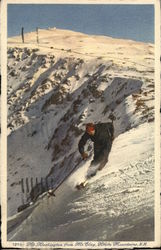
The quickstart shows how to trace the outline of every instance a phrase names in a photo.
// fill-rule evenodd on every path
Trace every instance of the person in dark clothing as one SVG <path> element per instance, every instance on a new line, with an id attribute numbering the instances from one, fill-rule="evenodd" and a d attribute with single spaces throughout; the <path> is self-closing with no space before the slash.
<path id="1" fill-rule="evenodd" d="M 104 167 L 108 160 L 108 157 L 111 149 L 113 138 L 114 140 L 114 129 L 113 122 L 109 122 L 107 123 L 100 123 L 96 124 L 90 123 L 86 124 L 86 131 L 81 138 L 78 145 L 79 151 L 81 155 L 84 160 L 87 158 L 88 158 L 88 154 L 84 151 L 84 147 L 86 143 L 89 139 L 93 141 L 94 143 L 94 157 L 91 163 L 91 166 L 95 166 L 95 165 L 99 164 L 99 168 L 97 169 L 101 170 Z"/>

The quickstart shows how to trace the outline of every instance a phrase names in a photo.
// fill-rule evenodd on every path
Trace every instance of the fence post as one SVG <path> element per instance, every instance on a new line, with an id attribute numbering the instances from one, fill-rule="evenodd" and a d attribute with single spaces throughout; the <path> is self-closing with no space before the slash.
<path id="1" fill-rule="evenodd" d="M 21 31 L 22 41 L 24 44 L 24 27 L 22 27 Z"/>
<path id="2" fill-rule="evenodd" d="M 43 192 L 43 178 L 41 176 L 41 192 Z"/>
<path id="3" fill-rule="evenodd" d="M 45 178 L 46 186 L 47 191 L 48 189 L 48 177 Z"/>
<path id="4" fill-rule="evenodd" d="M 22 193 L 24 193 L 24 186 L 23 177 L 21 180 L 21 185 Z"/>
<path id="5" fill-rule="evenodd" d="M 37 42 L 39 45 L 39 36 L 38 31 L 38 27 L 36 28 L 37 38 Z"/>
<path id="6" fill-rule="evenodd" d="M 21 192 L 22 190 L 21 195 L 21 201 L 24 206 L 24 193 L 25 193 L 24 189 L 24 185 L 23 178 L 21 180 Z"/>
<path id="7" fill-rule="evenodd" d="M 31 179 L 31 189 L 33 189 L 33 177 L 31 177 L 30 181 Z"/>
<path id="8" fill-rule="evenodd" d="M 36 177 L 36 187 L 38 184 L 38 177 Z"/>
<path id="9" fill-rule="evenodd" d="M 28 178 L 26 178 L 26 190 L 28 194 L 29 192 L 29 185 Z"/>

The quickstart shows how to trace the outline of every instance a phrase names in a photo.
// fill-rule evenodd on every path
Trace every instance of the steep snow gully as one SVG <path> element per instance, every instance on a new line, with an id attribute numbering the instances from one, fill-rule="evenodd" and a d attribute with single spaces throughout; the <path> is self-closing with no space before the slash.
<path id="1" fill-rule="evenodd" d="M 55 49 L 49 45 L 44 49 L 40 44 L 37 49 L 35 44 L 29 43 L 27 47 L 10 39 L 8 45 L 8 202 L 8 240 L 30 241 L 49 240 L 62 241 L 85 240 L 113 240 L 154 241 L 154 105 L 154 62 L 153 45 L 115 39 L 117 46 L 118 59 L 115 52 L 103 54 L 107 56 L 98 56 L 95 50 L 90 53 L 75 54 L 72 50 Z M 86 175 L 92 156 L 85 162 L 81 161 L 77 168 L 55 192 L 56 197 L 41 196 L 50 187 L 57 187 L 80 160 L 80 156 L 78 152 L 78 142 L 84 130 L 84 124 L 88 122 L 107 122 L 112 111 L 116 118 L 114 122 L 115 132 L 115 138 L 108 162 L 103 170 L 98 172 L 96 176 L 91 179 L 85 190 L 77 191 L 74 186 Z M 17 208 L 27 202 L 34 202 L 34 204 L 17 214 Z M 86 148 L 90 153 L 93 145 L 89 142 Z M 109 38 L 102 38 L 101 42 L 105 45 Z M 100 40 L 95 37 L 95 45 L 100 44 Z M 75 32 L 75 42 L 77 45 L 77 37 Z"/>
<path id="2" fill-rule="evenodd" d="M 68 179 L 55 193 L 56 197 L 44 197 L 37 205 L 28 218 L 20 225 L 10 232 L 8 236 L 10 240 L 27 241 L 39 240 L 48 241 L 66 241 L 81 240 L 85 241 L 90 240 L 105 240 L 109 241 L 122 240 L 126 241 L 133 240 L 137 241 L 146 240 L 154 240 L 154 236 L 153 232 L 154 228 L 154 213 L 153 209 L 154 205 L 154 196 L 153 184 L 154 178 L 153 174 L 154 168 L 154 159 L 152 153 L 153 145 L 151 144 L 153 127 L 148 124 L 144 124 L 139 127 L 119 136 L 115 141 L 110 155 L 109 162 L 102 172 L 100 172 L 94 177 L 90 181 L 85 190 L 78 191 L 74 188 L 75 184 L 84 177 L 90 163 L 90 160 L 84 164 L 72 175 Z M 24 216 L 23 212 L 17 220 L 22 221 L 21 216 Z M 139 146 L 141 141 L 143 147 Z M 151 133 L 151 138 L 147 139 Z M 128 151 L 128 159 L 126 156 Z M 135 149 L 135 156 L 133 153 Z"/>

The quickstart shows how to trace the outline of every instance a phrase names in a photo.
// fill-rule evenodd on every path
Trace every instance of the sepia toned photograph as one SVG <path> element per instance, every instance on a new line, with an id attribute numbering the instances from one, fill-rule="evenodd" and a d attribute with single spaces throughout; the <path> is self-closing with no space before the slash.
<path id="1" fill-rule="evenodd" d="M 11 1 L 2 2 L 6 14 L 3 19 L 6 23 L 6 39 L 2 42 L 6 48 L 6 91 L 3 95 L 6 99 L 7 110 L 6 114 L 7 126 L 5 130 L 7 141 L 6 164 L 3 168 L 6 173 L 6 186 L 3 191 L 4 195 L 4 202 L 3 217 L 6 228 L 4 244 L 14 247 L 53 248 L 123 248 L 148 247 L 152 246 L 159 247 L 159 228 L 160 216 L 158 212 L 158 201 L 157 186 L 161 184 L 156 177 L 161 165 L 158 165 L 156 143 L 157 132 L 156 125 L 160 113 L 155 111 L 158 106 L 160 86 L 156 83 L 157 76 L 156 51 L 157 42 L 156 35 L 156 6 L 160 8 L 159 1 L 125 1 L 81 1 L 63 1 L 32 1 Z"/>

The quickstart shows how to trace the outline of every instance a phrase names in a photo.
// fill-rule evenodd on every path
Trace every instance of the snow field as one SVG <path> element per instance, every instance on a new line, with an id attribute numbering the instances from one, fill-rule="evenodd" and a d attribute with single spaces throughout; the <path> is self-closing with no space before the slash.
<path id="1" fill-rule="evenodd" d="M 68 199 L 62 200 L 64 194 L 60 194 L 59 204 L 64 205 L 68 208 L 64 217 L 60 220 L 61 215 L 55 211 L 58 217 L 54 233 L 57 238 L 56 230 L 65 225 L 66 234 L 71 240 L 72 228 L 68 222 L 75 216 L 71 224 L 79 227 L 86 221 L 89 225 L 87 237 L 95 237 L 96 231 L 101 230 L 100 240 L 107 239 L 107 231 L 112 232 L 108 237 L 114 237 L 114 232 L 110 231 L 112 227 L 117 232 L 129 227 L 133 227 L 137 219 L 153 218 L 154 174 L 154 130 L 153 126 L 154 120 L 154 62 L 153 45 L 103 37 L 81 35 L 82 42 L 80 42 L 80 34 L 66 31 L 59 30 L 49 31 L 41 30 L 41 40 L 39 46 L 35 45 L 33 32 L 27 35 L 28 45 L 17 43 L 20 37 L 8 39 L 8 182 L 8 217 L 17 213 L 17 208 L 30 196 L 28 192 L 22 198 L 20 180 L 31 177 L 40 179 L 48 176 L 53 179 L 54 185 L 58 185 L 77 163 L 80 158 L 78 151 L 78 142 L 85 129 L 85 122 L 107 122 L 111 111 L 117 117 L 114 122 L 115 132 L 115 138 L 108 163 L 103 170 L 90 180 L 86 190 L 77 197 L 74 187 L 86 174 L 92 157 L 86 162 L 81 162 L 80 166 L 70 177 L 61 189 L 63 193 L 64 188 L 69 189 Z M 51 218 L 46 215 L 48 208 L 53 214 L 52 207 L 47 206 L 44 198 L 30 217 L 35 224 L 35 228 L 39 217 L 36 211 L 43 207 L 43 215 L 48 220 L 47 229 L 53 225 L 49 222 Z M 98 227 L 92 229 L 92 220 L 100 217 L 100 221 L 96 219 Z M 111 220 L 107 229 L 107 218 Z M 66 43 L 64 39 L 69 39 L 71 43 Z M 54 236 L 47 234 L 48 239 Z M 48 44 L 42 44 L 48 39 Z M 87 216 L 90 215 L 90 224 Z M 82 232 L 79 237 L 84 237 Z M 79 236 L 73 233 L 73 237 Z"/>

